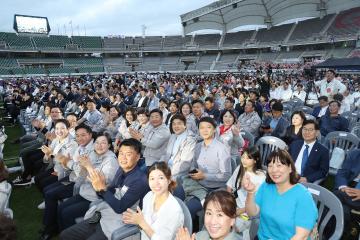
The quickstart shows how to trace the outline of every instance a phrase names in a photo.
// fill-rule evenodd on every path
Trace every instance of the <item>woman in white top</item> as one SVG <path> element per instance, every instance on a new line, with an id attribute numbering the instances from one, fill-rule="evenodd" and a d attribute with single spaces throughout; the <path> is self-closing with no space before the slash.
<path id="1" fill-rule="evenodd" d="M 138 207 L 136 212 L 130 209 L 123 213 L 123 221 L 127 224 L 136 224 L 142 229 L 141 234 L 141 240 L 171 240 L 175 239 L 176 233 L 184 224 L 184 215 L 180 205 L 171 192 L 175 188 L 176 184 L 175 181 L 171 180 L 171 171 L 165 162 L 156 162 L 149 168 L 148 177 L 149 184 L 151 191 L 146 194 L 143 200 L 143 211 Z"/>
<path id="2" fill-rule="evenodd" d="M 260 154 L 259 150 L 255 147 L 251 147 L 246 149 L 241 157 L 241 165 L 236 168 L 233 174 L 226 184 L 228 192 L 233 192 L 236 198 L 237 208 L 237 216 L 235 224 L 235 232 L 243 232 L 243 239 L 246 240 L 250 239 L 249 232 L 251 221 L 249 221 L 247 216 L 245 212 L 245 202 L 247 193 L 242 187 L 241 182 L 245 174 L 249 176 L 252 182 L 256 183 L 257 189 L 265 180 L 265 175 L 261 168 L 261 161 Z"/>
<path id="3" fill-rule="evenodd" d="M 131 108 L 130 108 L 125 111 L 125 121 L 122 121 L 119 128 L 118 129 L 118 133 L 116 137 L 115 142 L 114 151 L 117 152 L 118 148 L 118 146 L 121 140 L 127 139 L 132 137 L 129 131 L 130 127 L 132 129 L 137 129 L 139 124 L 137 120 L 137 118 L 135 110 Z"/>

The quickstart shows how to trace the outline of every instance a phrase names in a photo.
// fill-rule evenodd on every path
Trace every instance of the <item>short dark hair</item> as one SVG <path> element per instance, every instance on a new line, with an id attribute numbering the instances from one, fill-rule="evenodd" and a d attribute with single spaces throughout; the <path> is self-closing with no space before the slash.
<path id="1" fill-rule="evenodd" d="M 279 111 L 281 111 L 282 113 L 283 109 L 283 104 L 279 101 L 277 101 L 273 104 L 272 109 L 272 110 Z"/>
<path id="2" fill-rule="evenodd" d="M 335 94 L 333 97 L 333 99 L 341 103 L 343 101 L 344 97 L 343 95 L 338 93 L 339 94 Z"/>
<path id="3" fill-rule="evenodd" d="M 106 139 L 109 145 L 109 150 L 113 151 L 113 148 L 111 136 L 110 137 L 109 133 L 105 132 L 99 132 L 101 133 L 97 133 L 95 138 L 95 142 L 97 138 L 104 136 Z"/>
<path id="4" fill-rule="evenodd" d="M 332 69 L 328 69 L 327 72 L 330 72 L 334 74 L 335 76 L 336 74 L 335 70 Z"/>
<path id="5" fill-rule="evenodd" d="M 312 119 L 308 119 L 310 120 L 305 120 L 303 123 L 303 127 L 306 126 L 304 125 L 313 124 L 315 128 L 315 130 L 320 130 L 320 128 L 318 122 Z"/>
<path id="6" fill-rule="evenodd" d="M 147 116 L 148 118 L 149 116 L 149 112 L 144 108 L 140 107 L 139 109 L 138 107 L 136 114 L 137 112 L 137 115 L 143 114 Z"/>
<path id="7" fill-rule="evenodd" d="M 68 130 L 70 127 L 70 122 L 69 124 L 68 120 L 64 119 L 57 119 L 54 124 L 55 127 L 58 123 L 63 123 L 66 127 Z"/>
<path id="8" fill-rule="evenodd" d="M 291 170 L 290 177 L 290 183 L 294 185 L 295 184 L 297 183 L 300 178 L 296 170 L 294 162 L 290 154 L 285 150 L 279 149 L 277 149 L 270 153 L 270 154 L 267 159 L 266 163 L 266 167 L 267 166 L 271 163 L 278 161 L 282 164 L 288 166 L 290 166 Z M 266 181 L 267 183 L 274 184 L 274 182 L 271 178 L 267 170 L 266 177 Z"/>
<path id="9" fill-rule="evenodd" d="M 302 118 L 303 122 L 306 120 L 306 116 L 304 112 L 300 110 L 296 111 L 294 111 L 291 115 L 290 119 L 292 122 L 292 119 L 295 114 L 297 114 Z"/>
<path id="10" fill-rule="evenodd" d="M 165 105 L 168 105 L 168 100 L 167 99 L 163 97 L 164 98 L 160 98 L 159 102 L 163 102 L 167 104 Z"/>
<path id="11" fill-rule="evenodd" d="M 93 134 L 93 132 L 91 128 L 87 125 L 83 123 L 79 124 L 79 125 L 75 127 L 75 132 L 79 130 L 80 129 L 85 129 L 89 134 Z"/>
<path id="12" fill-rule="evenodd" d="M 211 192 L 206 196 L 204 204 L 204 209 L 206 212 L 207 207 L 210 202 L 214 202 L 218 203 L 218 206 L 220 206 L 222 211 L 227 216 L 234 219 L 237 215 L 236 214 L 236 210 L 237 206 L 236 201 L 233 195 L 230 193 L 224 190 L 216 190 Z"/>
<path id="13" fill-rule="evenodd" d="M 223 119 L 224 115 L 228 112 L 230 113 L 234 120 L 234 125 L 237 121 L 237 117 L 234 111 L 230 109 L 224 109 L 221 113 L 220 118 L 221 119 L 219 119 L 221 123 L 223 123 Z"/>
<path id="14" fill-rule="evenodd" d="M 216 130 L 217 125 L 214 119 L 210 117 L 202 117 L 199 122 L 199 127 L 201 122 L 205 122 L 210 123 Z"/>
<path id="15" fill-rule="evenodd" d="M 90 102 L 96 104 L 96 101 L 94 99 L 90 98 L 89 97 L 86 101 L 86 104 Z"/>
<path id="16" fill-rule="evenodd" d="M 198 99 L 197 99 L 193 101 L 192 102 L 192 106 L 196 104 L 197 103 L 201 104 L 203 107 L 204 103 L 202 100 Z"/>
<path id="17" fill-rule="evenodd" d="M 169 127 L 171 133 L 173 134 L 174 132 L 172 128 L 173 121 L 177 119 L 178 120 L 182 121 L 186 127 L 186 119 L 184 115 L 182 114 L 175 114 L 171 119 Z"/>
<path id="18" fill-rule="evenodd" d="M 214 103 L 214 98 L 212 97 L 206 97 L 205 100 L 205 102 L 210 101 L 208 102 Z"/>
<path id="19" fill-rule="evenodd" d="M 336 100 L 333 100 L 329 102 L 329 106 L 330 105 L 333 103 L 337 103 L 338 107 L 340 108 L 341 107 L 341 103 L 340 102 Z"/>
<path id="20" fill-rule="evenodd" d="M 161 117 L 162 118 L 163 117 L 163 113 L 160 109 L 156 108 L 152 110 L 151 109 L 149 116 L 150 116 L 154 113 L 158 113 Z"/>
<path id="21" fill-rule="evenodd" d="M 231 102 L 233 104 L 235 104 L 235 99 L 232 97 L 226 97 L 225 102 L 227 100 Z"/>
<path id="22" fill-rule="evenodd" d="M 120 143 L 119 148 L 123 147 L 121 146 L 126 146 L 131 147 L 139 154 L 141 154 L 142 145 L 141 142 L 133 138 L 129 138 L 124 140 Z"/>
<path id="23" fill-rule="evenodd" d="M 320 100 L 324 100 L 324 101 L 328 102 L 328 97 L 326 96 L 321 96 L 317 99 L 320 101 Z"/>

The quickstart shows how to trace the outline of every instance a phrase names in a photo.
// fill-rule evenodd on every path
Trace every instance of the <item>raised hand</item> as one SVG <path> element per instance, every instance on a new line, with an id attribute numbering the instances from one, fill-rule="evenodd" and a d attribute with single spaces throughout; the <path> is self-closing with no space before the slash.
<path id="1" fill-rule="evenodd" d="M 242 180 L 242 187 L 249 193 L 254 193 L 256 190 L 256 185 L 250 180 L 250 176 L 247 174 L 245 174 Z"/>

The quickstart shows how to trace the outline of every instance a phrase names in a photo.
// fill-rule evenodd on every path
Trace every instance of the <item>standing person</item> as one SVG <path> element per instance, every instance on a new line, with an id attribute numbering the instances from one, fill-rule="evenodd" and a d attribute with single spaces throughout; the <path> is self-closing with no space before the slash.
<path id="1" fill-rule="evenodd" d="M 326 72 L 326 76 L 323 80 L 315 82 L 315 85 L 319 87 L 320 89 L 320 96 L 326 96 L 331 100 L 333 100 L 333 96 L 338 93 L 343 94 L 346 90 L 346 86 L 338 80 L 334 78 L 336 74 L 334 70 L 331 69 Z"/>
<path id="2" fill-rule="evenodd" d="M 151 191 L 146 194 L 143 200 L 143 210 L 137 207 L 137 211 L 130 209 L 123 213 L 123 221 L 127 224 L 134 224 L 139 226 L 141 230 L 141 240 L 160 239 L 173 240 L 179 228 L 183 226 L 184 222 L 184 215 L 181 207 L 171 192 L 175 189 L 176 183 L 171 176 L 171 171 L 165 162 L 156 162 L 149 168 L 148 175 L 148 180 Z"/>
<path id="3" fill-rule="evenodd" d="M 260 223 L 258 233 L 258 240 L 271 239 L 307 239 L 315 225 L 318 217 L 318 212 L 310 192 L 302 185 L 297 183 L 299 178 L 293 161 L 288 153 L 284 150 L 277 150 L 272 152 L 269 156 L 266 164 L 268 169 L 265 182 L 260 186 L 255 195 L 256 185 L 250 179 L 248 175 L 244 177 L 242 185 L 247 192 L 245 207 L 246 213 L 251 217 L 260 214 Z"/>

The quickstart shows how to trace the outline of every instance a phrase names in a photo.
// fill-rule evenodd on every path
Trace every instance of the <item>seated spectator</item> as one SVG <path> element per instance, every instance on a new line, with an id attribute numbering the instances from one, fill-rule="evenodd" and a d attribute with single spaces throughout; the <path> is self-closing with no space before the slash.
<path id="1" fill-rule="evenodd" d="M 260 215 L 260 223 L 258 233 L 258 239 L 308 239 L 308 238 L 316 223 L 318 215 L 318 210 L 310 193 L 302 184 L 297 184 L 299 177 L 296 171 L 294 163 L 288 153 L 284 150 L 276 150 L 270 154 L 266 163 L 267 169 L 266 181 L 260 186 L 255 196 L 256 186 L 246 174 L 242 182 L 243 188 L 247 191 L 247 195 L 245 207 L 246 213 L 250 216 Z"/>
<path id="2" fill-rule="evenodd" d="M 76 139 L 78 146 L 74 154 L 70 155 L 62 154 L 58 154 L 57 158 L 60 164 L 65 168 L 69 170 L 72 170 L 69 176 L 63 178 L 56 182 L 45 187 L 43 191 L 45 202 L 39 205 L 39 209 L 45 209 L 43 217 L 43 223 L 44 227 L 41 231 L 42 238 L 45 239 L 49 238 L 57 232 L 57 217 L 58 201 L 72 197 L 74 193 L 78 193 L 79 184 L 84 180 L 83 172 L 79 163 L 80 156 L 89 154 L 94 151 L 92 135 L 92 132 L 90 127 L 84 124 L 81 124 L 76 127 Z"/>
<path id="3" fill-rule="evenodd" d="M 239 114 L 240 115 L 244 113 L 245 106 L 246 102 L 246 97 L 245 93 L 241 92 L 240 92 L 238 96 L 238 100 L 239 102 L 235 105 L 235 109 Z"/>
<path id="4" fill-rule="evenodd" d="M 262 108 L 262 115 L 263 117 L 265 113 L 271 112 L 271 110 L 268 96 L 266 95 L 260 95 L 259 100 L 260 103 Z"/>
<path id="5" fill-rule="evenodd" d="M 281 138 L 285 136 L 286 130 L 289 125 L 289 123 L 286 119 L 282 114 L 283 110 L 283 106 L 282 103 L 277 101 L 273 104 L 272 109 L 272 117 L 270 118 L 264 119 L 261 126 L 260 127 L 260 133 L 262 133 L 265 135 L 269 135 Z"/>
<path id="6" fill-rule="evenodd" d="M 117 152 L 119 143 L 123 140 L 130 138 L 131 138 L 130 129 L 137 129 L 139 124 L 137 120 L 135 109 L 131 108 L 128 108 L 125 112 L 125 114 L 124 121 L 122 121 L 118 130 L 118 132 L 116 136 L 114 148 L 115 152 Z"/>
<path id="7" fill-rule="evenodd" d="M 335 101 L 331 101 L 329 104 L 329 114 L 326 114 L 321 117 L 319 121 L 321 135 L 325 137 L 328 133 L 335 131 L 344 131 L 348 132 L 349 130 L 349 121 L 345 118 L 339 115 L 339 112 L 341 105 L 339 102 Z"/>
<path id="8" fill-rule="evenodd" d="M 118 130 L 121 124 L 124 120 L 124 119 L 121 115 L 121 110 L 117 107 L 113 105 L 113 106 L 110 107 L 109 116 L 108 120 L 107 118 L 106 121 L 106 127 L 104 131 L 105 132 L 109 134 L 113 142 L 114 141 L 115 141 Z"/>
<path id="9" fill-rule="evenodd" d="M 149 97 L 147 96 L 147 92 L 148 92 L 146 88 L 141 87 L 140 89 L 140 93 L 139 98 L 137 101 L 137 107 L 139 107 L 146 108 L 148 105 Z"/>
<path id="10" fill-rule="evenodd" d="M 148 96 L 149 98 L 148 102 L 148 106 L 147 106 L 149 111 L 153 111 L 151 110 L 155 109 L 159 108 L 159 99 L 155 96 L 156 92 L 156 89 L 154 88 L 150 88 Z"/>
<path id="11" fill-rule="evenodd" d="M 245 112 L 239 116 L 238 120 L 240 124 L 241 129 L 242 129 L 249 132 L 250 133 L 254 136 L 258 136 L 258 134 L 259 128 L 261 124 L 261 120 L 258 114 L 255 110 L 255 104 L 253 101 L 249 100 L 246 103 L 245 108 Z"/>
<path id="12" fill-rule="evenodd" d="M 251 90 L 249 94 L 249 100 L 253 101 L 255 103 L 254 107 L 255 105 L 255 110 L 258 114 L 261 119 L 262 117 L 263 109 L 261 104 L 258 100 L 259 98 L 259 94 L 257 90 Z"/>
<path id="13" fill-rule="evenodd" d="M 93 132 L 99 132 L 102 130 L 103 126 L 103 122 L 104 120 L 102 114 L 96 108 L 96 102 L 94 99 L 90 99 L 90 98 L 85 102 L 87 102 L 86 107 L 87 107 L 87 111 L 86 112 L 82 118 L 78 120 L 78 124 L 83 123 L 83 122 L 88 125 L 92 128 Z"/>
<path id="14" fill-rule="evenodd" d="M 205 100 L 205 112 L 212 118 L 217 122 L 219 121 L 220 113 L 219 108 L 218 110 L 215 106 L 215 102 L 214 98 L 210 97 L 206 97 Z"/>
<path id="15" fill-rule="evenodd" d="M 335 189 L 334 193 L 340 200 L 342 204 L 344 212 L 344 216 L 345 228 L 344 232 L 349 232 L 350 223 L 352 222 L 351 215 L 351 210 L 353 209 L 360 212 L 360 183 L 354 181 L 357 180 L 360 173 L 360 166 L 359 162 L 360 156 L 360 149 L 356 149 L 349 152 L 346 157 L 342 165 L 342 168 L 338 170 L 335 179 Z"/>
<path id="16" fill-rule="evenodd" d="M 290 87 L 288 82 L 284 82 L 282 87 L 280 87 L 279 92 L 279 97 L 278 95 L 279 99 L 277 100 L 281 100 L 283 102 L 289 101 L 291 98 L 293 94 L 293 92 Z"/>
<path id="17" fill-rule="evenodd" d="M 168 113 L 169 115 L 169 110 L 167 109 L 168 107 L 168 100 L 165 98 L 161 98 L 159 101 L 159 108 L 163 113 L 163 120 L 164 124 L 167 117 Z"/>
<path id="18" fill-rule="evenodd" d="M 271 86 L 270 93 L 269 91 L 270 97 L 270 99 L 274 99 L 278 100 L 280 99 L 279 86 L 278 88 L 277 83 L 272 83 Z"/>
<path id="19" fill-rule="evenodd" d="M 351 107 L 349 102 L 345 101 L 344 100 L 344 96 L 341 94 L 335 94 L 333 97 L 334 100 L 339 102 L 341 105 L 339 112 L 339 114 L 341 114 L 345 112 L 349 112 L 350 111 L 350 107 Z"/>
<path id="20" fill-rule="evenodd" d="M 255 147 L 252 147 L 245 150 L 241 157 L 240 166 L 237 167 L 230 178 L 227 183 L 227 188 L 228 192 L 233 193 L 236 199 L 237 207 L 236 215 L 237 215 L 236 221 L 234 227 L 236 232 L 243 232 L 243 240 L 250 240 L 249 230 L 251 222 L 248 218 L 245 212 L 245 204 L 246 196 L 247 192 L 242 188 L 242 180 L 245 175 L 249 175 L 252 182 L 256 185 L 256 190 L 265 180 L 265 175 L 262 169 L 262 164 L 259 150 Z"/>
<path id="21" fill-rule="evenodd" d="M 324 178 L 327 176 L 329 169 L 329 150 L 316 140 L 319 133 L 319 126 L 316 121 L 312 120 L 305 120 L 303 125 L 302 134 L 303 140 L 293 141 L 289 148 L 289 152 L 292 157 L 295 161 L 295 167 L 297 172 L 301 177 L 298 182 L 310 182 L 312 183 L 316 181 Z"/>
<path id="22" fill-rule="evenodd" d="M 179 105 L 178 105 L 177 101 L 172 101 L 169 106 L 169 114 L 166 116 L 165 123 L 166 126 L 169 126 L 172 118 L 175 114 L 177 114 L 179 109 Z"/>
<path id="23" fill-rule="evenodd" d="M 170 129 L 171 135 L 167 145 L 166 153 L 161 157 L 160 161 L 166 162 L 171 170 L 172 174 L 172 178 L 176 180 L 179 177 L 186 175 L 189 171 L 191 167 L 192 161 L 194 156 L 194 152 L 196 143 L 196 136 L 191 131 L 187 129 L 185 116 L 178 114 L 172 118 L 170 125 Z"/>
<path id="24" fill-rule="evenodd" d="M 318 98 L 319 102 L 319 106 L 315 107 L 311 115 L 312 115 L 318 119 L 325 115 L 329 113 L 329 111 L 328 106 L 329 108 L 328 101 L 328 97 L 326 96 L 321 96 Z"/>
<path id="25" fill-rule="evenodd" d="M 179 228 L 183 226 L 184 222 L 184 215 L 181 207 L 178 202 L 171 193 L 176 186 L 176 182 L 172 180 L 171 171 L 165 162 L 156 162 L 149 168 L 148 175 L 148 182 L 151 190 L 145 196 L 143 200 L 143 210 L 137 207 L 137 211 L 130 209 L 123 213 L 123 222 L 127 224 L 133 224 L 138 225 L 141 230 L 141 240 L 160 239 L 175 239 L 175 235 Z"/>
<path id="26" fill-rule="evenodd" d="M 297 87 L 295 91 L 293 92 L 292 97 L 292 98 L 296 98 L 301 100 L 301 101 L 305 102 L 306 94 L 306 93 L 303 89 L 303 85 L 299 83 L 295 86 Z"/>
<path id="27" fill-rule="evenodd" d="M 284 141 L 289 145 L 294 141 L 303 139 L 302 138 L 302 129 L 303 123 L 306 119 L 304 112 L 300 111 L 294 111 L 291 116 L 291 125 L 287 127 L 285 135 L 283 138 Z"/>
<path id="28" fill-rule="evenodd" d="M 218 190 L 210 193 L 206 198 L 204 204 L 204 210 L 205 214 L 204 219 L 204 230 L 190 236 L 187 228 L 180 228 L 176 236 L 176 240 L 205 240 L 212 239 L 241 240 L 242 238 L 232 230 L 235 224 L 235 220 L 237 212 L 236 207 L 236 202 L 233 195 L 223 190 Z"/>
<path id="29" fill-rule="evenodd" d="M 162 114 L 161 110 L 157 109 L 153 109 L 150 113 L 150 124 L 151 126 L 148 132 L 144 135 L 138 133 L 134 135 L 136 139 L 140 139 L 142 143 L 145 147 L 144 153 L 145 163 L 147 167 L 151 166 L 154 162 L 160 161 L 161 157 L 166 153 L 166 149 L 168 141 L 170 137 L 170 132 L 166 125 L 163 122 Z"/>
<path id="30" fill-rule="evenodd" d="M 240 129 L 239 125 L 236 120 L 237 119 L 235 114 L 234 111 L 230 110 L 224 110 L 220 116 L 220 120 L 222 124 L 216 129 L 216 136 L 218 140 L 219 140 L 227 146 L 230 152 L 233 163 L 235 163 L 239 162 L 239 150 L 243 147 L 244 143 L 244 139 L 242 137 L 240 133 Z"/>
<path id="31" fill-rule="evenodd" d="M 0 163 L 0 214 L 3 214 L 5 210 L 7 207 L 8 199 L 11 193 L 11 186 L 9 182 L 7 181 L 9 176 L 9 174 L 7 170 L 3 160 L 1 158 Z"/>
<path id="32" fill-rule="evenodd" d="M 186 195 L 186 204 L 188 207 L 193 218 L 194 219 L 196 212 L 202 209 L 201 201 L 204 199 L 207 193 L 214 190 L 225 186 L 226 182 L 231 177 L 231 156 L 228 148 L 221 142 L 215 138 L 216 124 L 212 118 L 208 117 L 205 117 L 200 120 L 199 129 L 200 135 L 204 141 L 196 144 L 193 164 L 194 170 L 189 172 L 189 176 L 185 177 L 183 181 L 183 187 Z"/>
<path id="33" fill-rule="evenodd" d="M 94 172 L 100 175 L 105 184 L 110 184 L 113 180 L 118 167 L 116 156 L 112 151 L 112 143 L 110 138 L 108 135 L 101 133 L 96 138 L 94 144 L 94 151 L 87 155 L 83 155 L 79 157 L 79 163 L 82 168 L 82 173 L 81 174 L 83 178 L 79 188 L 79 193 L 61 203 L 58 208 L 58 220 L 59 230 L 65 229 L 75 224 L 75 219 L 84 215 L 88 209 L 90 203 L 99 199 L 95 189 L 92 185 L 88 177 Z"/>
<path id="34" fill-rule="evenodd" d="M 235 111 L 233 112 L 235 113 L 237 118 L 238 118 L 239 114 L 234 108 L 235 103 L 235 99 L 231 97 L 226 97 L 224 105 L 224 109 L 222 109 L 221 113 L 220 111 L 220 116 L 224 111 L 229 110 Z"/>
<path id="35" fill-rule="evenodd" d="M 89 209 L 85 216 L 85 220 L 63 231 L 60 236 L 60 240 L 66 240 L 95 239 L 99 240 L 104 239 L 110 239 L 113 232 L 123 225 L 121 218 L 123 212 L 130 208 L 137 206 L 140 199 L 142 199 L 149 190 L 146 174 L 136 165 L 140 159 L 141 147 L 141 143 L 134 139 L 126 139 L 120 143 L 118 162 L 120 166 L 115 175 L 114 179 L 108 187 L 102 175 L 95 171 L 90 173 L 89 177 L 94 189 L 102 200 Z"/>
<path id="36" fill-rule="evenodd" d="M 192 113 L 195 119 L 195 122 L 197 127 L 197 129 L 201 118 L 208 116 L 204 109 L 204 104 L 202 100 L 193 100 L 192 103 Z M 197 132 L 193 132 L 197 134 L 198 132 L 198 130 L 195 131 Z"/>
<path id="37" fill-rule="evenodd" d="M 17 238 L 17 228 L 14 221 L 1 213 L 0 214 L 0 235 L 2 240 L 16 240 Z"/>
<path id="38" fill-rule="evenodd" d="M 187 129 L 194 133 L 195 134 L 199 133 L 198 132 L 197 123 L 196 125 L 195 117 L 192 113 L 192 107 L 190 103 L 185 102 L 185 103 L 182 104 L 180 108 L 180 113 L 183 114 L 186 119 Z"/>

